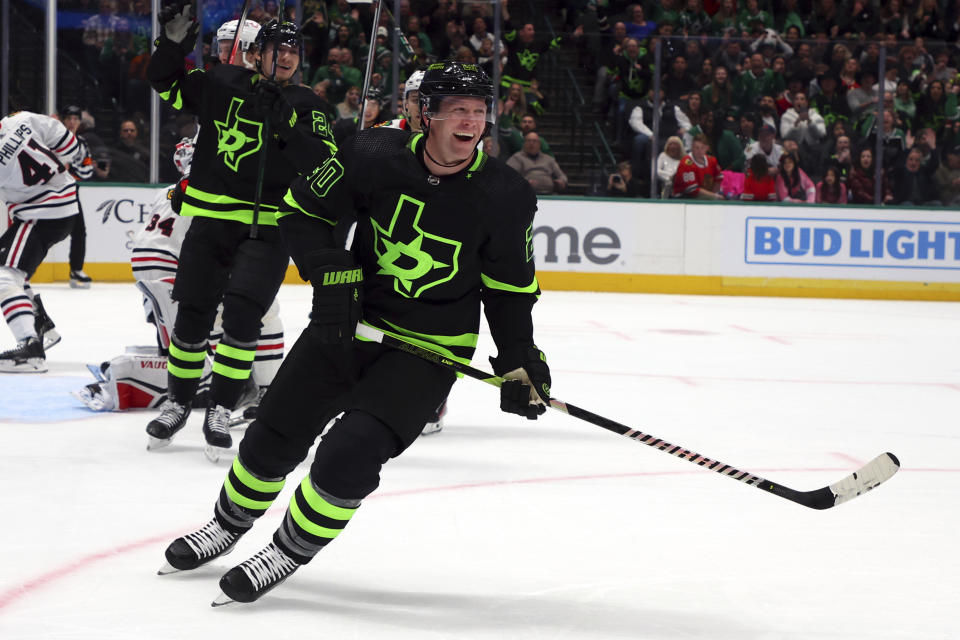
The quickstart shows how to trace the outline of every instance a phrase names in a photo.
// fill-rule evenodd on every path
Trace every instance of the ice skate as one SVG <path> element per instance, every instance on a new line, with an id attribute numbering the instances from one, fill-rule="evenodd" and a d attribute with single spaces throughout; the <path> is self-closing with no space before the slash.
<path id="1" fill-rule="evenodd" d="M 426 423 L 421 433 L 424 436 L 440 432 L 443 427 L 443 418 L 447 411 L 447 403 L 446 398 L 437 410 L 435 415 L 430 421 Z"/>
<path id="2" fill-rule="evenodd" d="M 71 288 L 89 289 L 91 285 L 92 279 L 82 270 L 70 271 L 70 281 L 69 283 Z"/>
<path id="3" fill-rule="evenodd" d="M 228 451 L 232 444 L 232 438 L 229 432 L 231 411 L 222 405 L 217 405 L 206 410 L 203 427 L 203 434 L 206 441 L 204 452 L 207 458 L 212 462 L 218 462 L 220 458 L 228 455 Z"/>
<path id="4" fill-rule="evenodd" d="M 161 411 L 160 415 L 148 423 L 146 430 L 149 437 L 147 449 L 152 451 L 169 445 L 174 435 L 184 427 L 191 410 L 188 406 L 180 404 L 168 398 L 160 407 Z"/>
<path id="5" fill-rule="evenodd" d="M 268 388 L 266 385 L 259 387 L 254 387 L 256 393 L 251 397 L 245 397 L 238 404 L 230 423 L 231 428 L 245 427 L 251 422 L 256 419 L 259 405 Z M 240 411 L 239 415 L 235 414 Z"/>
<path id="6" fill-rule="evenodd" d="M 216 607 L 235 602 L 249 603 L 256 600 L 269 591 L 280 584 L 301 566 L 271 542 L 268 546 L 249 559 L 227 572 L 221 579 L 219 583 L 222 593 L 213 601 L 212 606 Z"/>
<path id="7" fill-rule="evenodd" d="M 45 352 L 61 341 L 61 335 L 55 330 L 55 325 L 52 320 L 46 312 L 41 300 L 40 295 L 36 294 L 33 299 L 35 320 L 34 326 L 38 337 L 42 343 Z"/>
<path id="8" fill-rule="evenodd" d="M 39 373 L 46 372 L 45 353 L 41 341 L 36 337 L 30 337 L 18 342 L 17 346 L 0 354 L 0 372 L 17 373 Z"/>
<path id="9" fill-rule="evenodd" d="M 167 547 L 165 554 L 166 562 L 158 571 L 158 575 L 166 575 L 180 571 L 191 570 L 203 565 L 218 557 L 226 554 L 233 550 L 234 546 L 242 534 L 235 534 L 223 528 L 215 518 L 196 531 L 176 539 Z"/>

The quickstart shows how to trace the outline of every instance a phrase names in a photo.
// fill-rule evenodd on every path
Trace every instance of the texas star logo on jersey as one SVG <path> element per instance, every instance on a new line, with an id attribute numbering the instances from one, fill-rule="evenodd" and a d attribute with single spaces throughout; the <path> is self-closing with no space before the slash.
<path id="1" fill-rule="evenodd" d="M 425 290 L 448 281 L 459 271 L 458 259 L 462 244 L 424 231 L 418 225 L 425 203 L 409 196 L 401 195 L 387 230 L 371 220 L 375 235 L 375 250 L 380 270 L 376 273 L 395 277 L 394 290 L 405 297 L 418 298 Z"/>
<path id="2" fill-rule="evenodd" d="M 225 165 L 236 172 L 242 159 L 258 151 L 261 146 L 261 137 L 262 123 L 240 117 L 238 113 L 241 106 L 244 102 L 242 98 L 234 97 L 229 106 L 227 115 L 224 121 L 214 121 L 218 134 L 218 145 L 217 156 L 222 154 Z"/>

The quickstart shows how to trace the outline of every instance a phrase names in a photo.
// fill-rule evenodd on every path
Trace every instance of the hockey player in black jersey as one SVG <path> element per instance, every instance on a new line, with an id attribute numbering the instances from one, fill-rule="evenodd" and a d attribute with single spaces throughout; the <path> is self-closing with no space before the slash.
<path id="1" fill-rule="evenodd" d="M 309 171 L 336 150 L 319 100 L 309 89 L 291 83 L 301 61 L 301 38 L 293 24 L 271 22 L 261 29 L 255 40 L 257 70 L 248 69 L 238 60 L 207 71 L 184 69 L 184 56 L 192 50 L 198 32 L 191 2 L 177 1 L 163 9 L 159 17 L 162 31 L 146 73 L 161 97 L 175 109 L 199 115 L 200 129 L 190 182 L 183 195 L 180 215 L 196 216 L 183 242 L 173 297 L 179 304 L 169 351 L 168 386 L 170 396 L 158 417 L 147 425 L 151 448 L 165 445 L 185 425 L 202 372 L 208 345 L 207 339 L 221 299 L 223 336 L 215 352 L 209 402 L 203 425 L 208 457 L 214 460 L 233 443 L 228 428 L 230 416 L 250 375 L 263 315 L 272 302 L 285 275 L 289 259 L 276 226 L 276 211 L 288 186 L 300 172 Z M 258 220 L 254 221 L 254 206 L 258 185 L 261 195 Z M 262 175 L 259 162 L 260 154 L 267 154 Z M 257 238 L 252 238 L 251 224 L 258 224 Z"/>
<path id="2" fill-rule="evenodd" d="M 325 163 L 293 183 L 278 214 L 281 231 L 301 274 L 314 285 L 311 321 L 284 362 L 243 440 L 215 505 L 214 518 L 201 529 L 171 542 L 161 574 L 195 568 L 228 551 L 272 504 L 289 474 L 304 458 L 330 417 L 344 412 L 320 441 L 309 473 L 296 488 L 284 520 L 267 547 L 223 576 L 217 604 L 254 601 L 306 563 L 343 530 L 365 497 L 378 488 L 381 466 L 415 441 L 423 425 L 456 381 L 453 372 L 409 354 L 353 338 L 356 320 L 429 347 L 455 360 L 470 361 L 477 343 L 482 303 L 499 355 L 491 360 L 497 373 L 509 379 L 501 389 L 501 409 L 533 419 L 542 413 L 550 392 L 550 374 L 543 354 L 534 346 L 531 310 L 539 293 L 532 253 L 532 225 L 537 199 L 530 185 L 514 171 L 476 148 L 493 120 L 492 82 L 477 66 L 450 62 L 429 66 L 421 85 L 423 134 L 381 127 L 358 132 Z M 353 254 L 334 245 L 331 234 L 341 211 L 356 211 L 358 221 Z"/>

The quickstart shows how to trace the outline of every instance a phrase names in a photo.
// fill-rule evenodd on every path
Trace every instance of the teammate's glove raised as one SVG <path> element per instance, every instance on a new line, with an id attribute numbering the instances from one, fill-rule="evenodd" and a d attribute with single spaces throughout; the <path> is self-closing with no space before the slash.
<path id="1" fill-rule="evenodd" d="M 326 344 L 348 344 L 353 338 L 356 326 L 361 316 L 361 287 L 363 279 L 362 269 L 355 266 L 352 254 L 344 249 L 329 249 L 316 251 L 305 256 L 306 279 L 310 280 L 313 290 L 312 306 L 310 316 L 310 327 L 320 342 Z"/>
<path id="2" fill-rule="evenodd" d="M 281 138 L 285 139 L 292 130 L 297 120 L 296 112 L 282 92 L 282 87 L 278 84 L 262 78 L 257 84 L 254 105 L 255 112 L 265 122 L 269 120 L 271 127 Z"/>
<path id="3" fill-rule="evenodd" d="M 503 374 L 504 381 L 501 386 L 501 411 L 517 414 L 534 420 L 546 411 L 546 405 L 550 397 L 551 378 L 545 355 L 535 346 L 530 346 L 525 353 L 521 367 Z M 491 357 L 491 362 L 497 370 L 497 361 Z"/>
<path id="4" fill-rule="evenodd" d="M 188 0 L 177 0 L 161 9 L 158 15 L 158 21 L 163 33 L 163 37 L 179 46 L 182 51 L 187 52 L 192 51 L 195 46 L 200 24 L 194 19 L 192 2 Z"/>

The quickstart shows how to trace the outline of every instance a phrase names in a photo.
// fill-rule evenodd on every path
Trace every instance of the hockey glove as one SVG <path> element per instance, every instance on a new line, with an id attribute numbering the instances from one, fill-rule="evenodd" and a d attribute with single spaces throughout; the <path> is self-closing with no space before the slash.
<path id="1" fill-rule="evenodd" d="M 175 44 L 185 53 L 192 51 L 195 46 L 200 24 L 194 19 L 192 2 L 188 0 L 178 0 L 163 8 L 158 15 L 158 21 L 162 29 L 163 37 Z"/>
<path id="2" fill-rule="evenodd" d="M 171 208 L 174 212 L 179 215 L 182 207 L 184 193 L 189 181 L 189 176 L 185 176 L 178 181 L 168 194 Z"/>
<path id="3" fill-rule="evenodd" d="M 254 105 L 255 112 L 265 122 L 269 120 L 272 129 L 285 141 L 292 132 L 297 120 L 296 112 L 282 92 L 282 87 L 276 83 L 262 79 L 257 84 Z"/>
<path id="4" fill-rule="evenodd" d="M 546 405 L 550 397 L 551 378 L 545 355 L 535 346 L 530 346 L 525 353 L 521 367 L 503 374 L 504 381 L 501 386 L 501 411 L 523 416 L 533 420 L 546 411 Z M 491 358 L 491 361 L 497 369 L 497 362 Z"/>
<path id="5" fill-rule="evenodd" d="M 321 344 L 349 344 L 354 335 L 356 326 L 361 316 L 361 287 L 363 279 L 362 269 L 355 266 L 351 252 L 344 249 L 330 249 L 316 251 L 305 256 L 307 276 L 313 287 L 312 306 L 310 316 L 310 328 Z"/>

